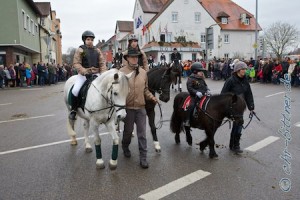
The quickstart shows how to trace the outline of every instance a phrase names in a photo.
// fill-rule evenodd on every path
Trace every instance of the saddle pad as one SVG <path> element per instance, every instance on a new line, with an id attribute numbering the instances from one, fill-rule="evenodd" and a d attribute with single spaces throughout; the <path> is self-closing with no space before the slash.
<path id="1" fill-rule="evenodd" d="M 184 110 L 187 110 L 188 106 L 189 107 L 191 100 L 191 96 L 189 95 L 185 100 L 182 107 Z"/>

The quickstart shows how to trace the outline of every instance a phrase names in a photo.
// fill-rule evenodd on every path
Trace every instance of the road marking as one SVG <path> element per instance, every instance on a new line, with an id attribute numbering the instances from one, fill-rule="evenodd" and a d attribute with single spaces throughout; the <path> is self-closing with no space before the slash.
<path id="1" fill-rule="evenodd" d="M 29 150 L 34 149 L 45 147 L 51 146 L 64 143 L 70 142 L 72 140 L 65 140 L 61 141 L 50 143 L 39 145 L 28 147 L 16 149 L 2 152 L 0 152 L 0 155 L 2 155 L 14 153 L 18 152 L 25 151 Z M 106 133 L 102 133 L 99 135 L 105 135 L 110 133 L 108 132 L 104 132 Z M 81 140 L 85 138 L 83 137 L 79 137 L 81 138 L 77 138 L 77 140 Z"/>
<path id="2" fill-rule="evenodd" d="M 42 90 L 42 88 L 29 88 L 25 89 L 20 89 L 20 91 L 29 91 Z"/>
<path id="3" fill-rule="evenodd" d="M 279 137 L 271 136 L 270 136 L 266 138 L 265 139 L 258 142 L 244 149 L 245 150 L 251 151 L 254 152 L 274 142 L 278 140 L 279 139 L 280 139 Z"/>
<path id="4" fill-rule="evenodd" d="M 0 106 L 11 105 L 13 103 L 3 103 L 5 104 L 0 104 Z"/>
<path id="5" fill-rule="evenodd" d="M 300 122 L 298 122 L 294 124 L 294 126 L 299 127 L 300 127 Z"/>
<path id="6" fill-rule="evenodd" d="M 270 95 L 265 96 L 266 98 L 280 94 L 286 93 L 284 92 L 277 92 L 279 93 L 275 93 Z"/>
<path id="7" fill-rule="evenodd" d="M 146 200 L 157 200 L 162 198 L 183 188 L 193 183 L 202 179 L 211 174 L 212 173 L 201 170 L 199 170 L 180 178 L 165 185 L 140 196 L 139 198 Z"/>
<path id="8" fill-rule="evenodd" d="M 0 121 L 0 125 L 2 123 L 5 123 L 17 121 L 21 121 L 25 120 L 34 119 L 42 118 L 56 116 L 53 114 L 49 115 L 46 115 L 33 117 L 29 117 L 16 119 L 3 121 Z"/>

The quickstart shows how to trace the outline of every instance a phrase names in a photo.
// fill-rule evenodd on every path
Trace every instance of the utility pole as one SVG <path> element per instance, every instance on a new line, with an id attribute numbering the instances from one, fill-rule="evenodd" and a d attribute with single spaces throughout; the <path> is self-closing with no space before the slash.
<path id="1" fill-rule="evenodd" d="M 258 44 L 257 46 L 258 40 L 258 0 L 256 0 L 256 17 L 255 15 L 256 19 L 255 32 L 255 60 L 257 64 L 258 61 L 258 54 L 257 56 L 258 52 Z"/>

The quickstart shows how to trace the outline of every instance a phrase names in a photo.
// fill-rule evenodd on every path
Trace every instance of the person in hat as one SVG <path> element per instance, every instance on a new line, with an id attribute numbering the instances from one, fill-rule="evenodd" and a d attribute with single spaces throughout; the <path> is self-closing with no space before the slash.
<path id="1" fill-rule="evenodd" d="M 122 50 L 121 48 L 118 48 L 118 51 L 115 55 L 115 59 L 114 60 L 116 65 L 116 62 L 120 63 L 121 65 L 123 57 Z"/>
<path id="2" fill-rule="evenodd" d="M 175 49 L 174 47 L 173 52 L 171 55 L 171 62 L 173 62 L 177 64 L 181 62 L 181 55 L 178 51 L 176 47 Z"/>
<path id="3" fill-rule="evenodd" d="M 138 37 L 134 34 L 130 34 L 128 38 L 128 49 L 131 48 L 137 49 L 141 54 L 138 59 L 138 63 L 145 71 L 149 71 L 148 60 L 146 55 L 144 51 L 140 49 L 139 45 L 138 44 Z M 128 64 L 126 60 L 127 59 L 123 59 L 123 63 L 122 61 L 123 67 L 126 64 Z M 128 53 L 127 49 L 123 54 L 123 56 L 127 54 Z"/>
<path id="4" fill-rule="evenodd" d="M 90 75 L 95 74 L 99 75 L 103 72 L 107 70 L 107 68 L 105 64 L 105 60 L 101 51 L 93 45 L 93 43 L 95 36 L 93 32 L 87 30 L 83 32 L 82 36 L 82 40 L 84 44 L 79 47 L 76 51 L 74 55 L 73 64 L 74 66 L 77 70 L 78 74 L 75 83 L 71 92 L 72 93 L 71 98 L 71 111 L 69 117 L 70 120 L 75 120 L 78 106 L 78 102 L 77 98 L 80 90 L 85 81 L 87 80 L 86 75 Z"/>
<path id="5" fill-rule="evenodd" d="M 143 168 L 148 168 L 147 155 L 147 150 L 146 127 L 146 120 L 145 99 L 150 100 L 156 103 L 158 101 L 154 95 L 148 90 L 148 80 L 147 73 L 144 69 L 140 67 L 138 63 L 138 59 L 141 54 L 139 50 L 136 48 L 129 47 L 127 52 L 124 56 L 124 59 L 128 62 L 119 70 L 126 74 L 133 72 L 129 81 L 130 92 L 129 93 L 126 100 L 126 111 L 127 115 L 124 121 L 124 128 L 122 142 L 122 147 L 124 156 L 128 158 L 131 157 L 131 153 L 129 149 L 129 146 L 131 142 L 132 133 L 134 128 L 134 124 L 136 124 L 139 149 L 140 165 Z"/>
<path id="6" fill-rule="evenodd" d="M 249 83 L 245 75 L 247 67 L 246 63 L 245 63 L 241 61 L 237 61 L 234 65 L 234 68 L 232 76 L 226 80 L 222 89 L 221 94 L 230 92 L 235 94 L 243 98 L 246 102 L 247 106 L 251 113 L 254 113 L 254 101 L 252 91 Z M 240 140 L 242 132 L 243 123 L 243 119 L 241 124 L 239 124 L 235 122 L 233 122 L 233 126 L 231 132 L 229 147 L 232 151 L 238 154 L 243 152 L 240 147 Z"/>
<path id="7" fill-rule="evenodd" d="M 194 109 L 197 103 L 203 95 L 210 95 L 210 91 L 205 81 L 205 77 L 204 72 L 205 70 L 200 62 L 196 62 L 192 64 L 191 69 L 192 74 L 189 77 L 186 84 L 187 84 L 187 89 L 191 97 L 190 106 L 189 105 L 184 125 L 185 126 L 190 126 L 190 118 L 192 114 L 196 115 L 196 111 L 194 114 Z"/>

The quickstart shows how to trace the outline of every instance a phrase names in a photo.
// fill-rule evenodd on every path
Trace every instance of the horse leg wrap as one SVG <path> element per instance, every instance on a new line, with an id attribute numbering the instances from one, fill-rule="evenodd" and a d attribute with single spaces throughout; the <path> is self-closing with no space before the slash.
<path id="1" fill-rule="evenodd" d="M 101 145 L 95 145 L 96 153 L 96 158 L 98 159 L 102 159 Z"/>
<path id="2" fill-rule="evenodd" d="M 118 156 L 118 145 L 113 145 L 112 152 L 112 160 L 117 160 Z"/>

